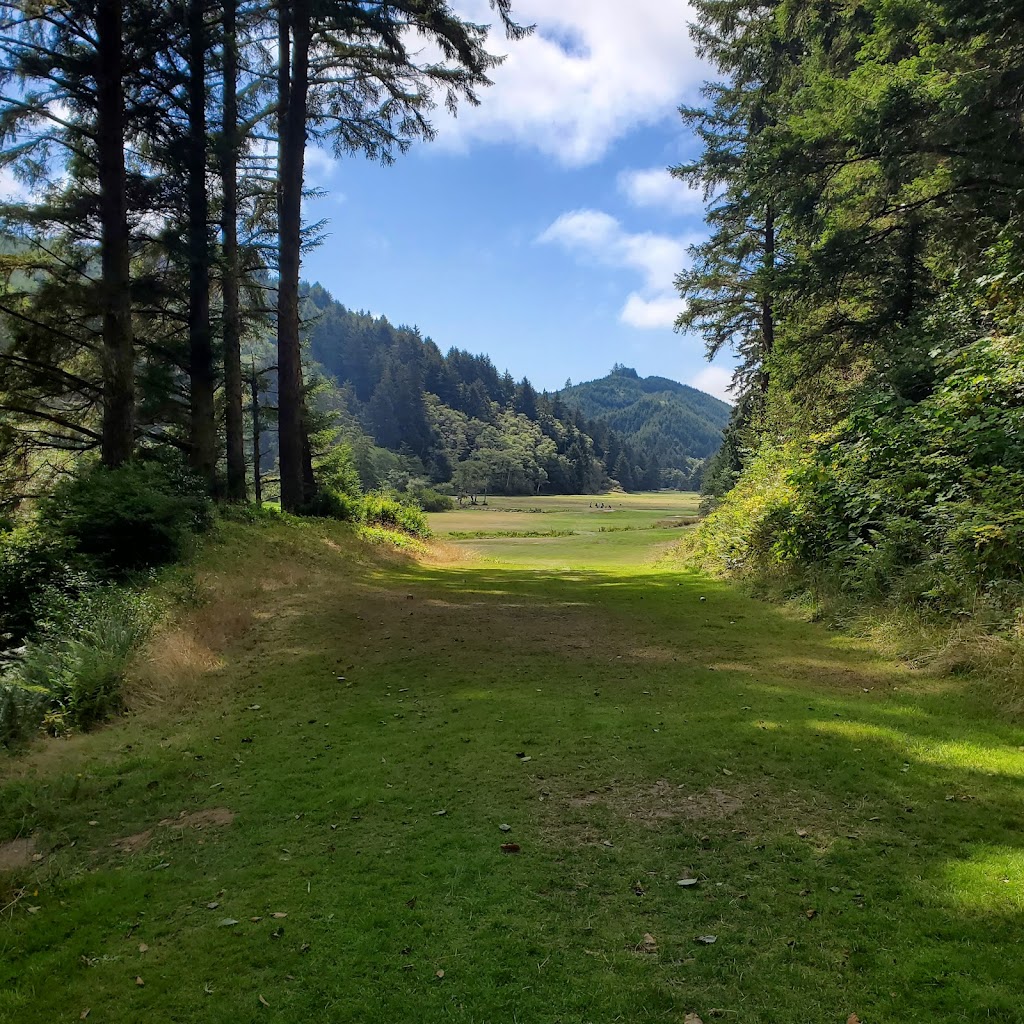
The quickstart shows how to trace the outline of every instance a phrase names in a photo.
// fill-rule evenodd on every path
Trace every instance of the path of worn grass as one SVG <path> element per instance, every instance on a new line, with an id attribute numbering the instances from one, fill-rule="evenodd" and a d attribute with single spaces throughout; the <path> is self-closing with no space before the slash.
<path id="1" fill-rule="evenodd" d="M 960 684 L 931 680 L 882 662 L 854 644 L 695 577 L 652 571 L 559 572 L 497 567 L 434 567 L 356 558 L 337 528 L 232 527 L 208 559 L 209 605 L 197 611 L 190 705 L 166 687 L 160 704 L 94 735 L 37 749 L 6 768 L 0 838 L 29 837 L 39 857 L 3 876 L 16 904 L 3 915 L 0 1021 L 97 1021 L 454 1022 L 681 1022 L 687 1013 L 744 1024 L 841 1024 L 854 1012 L 864 1024 L 1023 1021 L 1021 733 L 987 712 Z M 252 614 L 249 632 L 226 647 L 220 667 L 196 676 L 213 658 L 200 641 Z"/>

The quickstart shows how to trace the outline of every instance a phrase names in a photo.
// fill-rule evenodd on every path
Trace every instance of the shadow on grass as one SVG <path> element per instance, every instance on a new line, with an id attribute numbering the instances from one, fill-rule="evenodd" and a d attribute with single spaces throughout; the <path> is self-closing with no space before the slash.
<path id="1" fill-rule="evenodd" d="M 883 661 L 869 648 L 694 575 L 433 567 L 400 561 L 356 566 L 337 555 L 345 586 L 317 561 L 277 599 L 282 615 L 262 621 L 258 663 L 239 672 L 237 709 L 190 728 L 162 777 L 197 800 L 229 801 L 246 842 L 188 849 L 165 874 L 154 856 L 120 896 L 111 873 L 81 874 L 91 906 L 72 887 L 50 934 L 21 932 L 44 977 L 69 929 L 102 906 L 121 936 L 141 905 L 168 929 L 164 965 L 177 1020 L 214 1019 L 204 1004 L 182 1007 L 179 978 L 185 963 L 171 937 L 184 927 L 206 957 L 236 957 L 234 971 L 274 969 L 285 1020 L 283 974 L 301 979 L 289 1019 L 360 1019 L 391 1020 L 680 1020 L 689 1009 L 751 1024 L 843 1021 L 854 1011 L 867 1024 L 961 1021 L 1020 1023 L 1024 969 L 1016 953 L 1024 904 L 1020 734 L 985 706 L 966 680 L 941 680 Z M 162 798 L 149 764 L 123 758 L 102 783 L 53 807 L 81 817 L 101 795 L 126 821 Z M 243 920 L 295 903 L 312 884 L 308 922 L 293 910 L 283 941 L 263 935 L 249 947 L 233 929 L 203 928 L 204 903 L 256 892 L 267 905 L 227 911 Z M 34 779 L 8 807 L 30 819 L 42 797 Z M 512 820 L 523 856 L 503 857 L 496 823 Z M 635 952 L 645 931 L 658 937 L 658 955 Z M 693 893 L 675 886 L 684 871 L 701 881 Z M 137 999 L 159 991 L 155 965 Z M 407 965 L 431 962 L 426 983 Z M 718 942 L 703 948 L 693 938 L 709 934 Z M 106 949 L 97 937 L 82 955 Z M 183 911 L 182 886 L 195 905 Z"/>

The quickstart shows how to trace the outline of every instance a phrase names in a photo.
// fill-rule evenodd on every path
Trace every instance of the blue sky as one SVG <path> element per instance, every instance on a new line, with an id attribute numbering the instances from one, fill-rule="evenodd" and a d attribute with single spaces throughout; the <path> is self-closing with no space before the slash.
<path id="1" fill-rule="evenodd" d="M 674 274 L 686 264 L 686 247 L 703 235 L 702 202 L 664 170 L 693 151 L 675 108 L 694 97 L 707 72 L 696 58 L 687 31 L 688 5 L 678 0 L 633 0 L 624 19 L 622 0 L 518 0 L 518 19 L 538 24 L 535 36 L 515 44 L 495 34 L 491 48 L 509 54 L 477 108 L 462 110 L 456 120 L 437 114 L 438 140 L 415 148 L 389 168 L 313 150 L 307 154 L 307 180 L 328 194 L 308 204 L 307 217 L 328 219 L 326 243 L 305 258 L 303 277 L 320 282 L 347 306 L 385 315 L 395 324 L 416 324 L 445 350 L 452 346 L 489 354 L 497 366 L 547 389 L 604 375 L 615 361 L 683 381 L 724 397 L 731 362 L 705 363 L 700 339 L 676 335 L 670 327 L 681 305 L 671 285 Z M 490 21 L 486 0 L 462 0 L 452 5 L 475 21 Z"/>

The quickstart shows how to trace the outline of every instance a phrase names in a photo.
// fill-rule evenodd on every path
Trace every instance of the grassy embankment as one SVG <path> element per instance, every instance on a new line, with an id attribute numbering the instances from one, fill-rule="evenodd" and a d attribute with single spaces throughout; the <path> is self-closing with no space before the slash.
<path id="1" fill-rule="evenodd" d="M 444 560 L 416 562 L 359 544 L 339 525 L 225 527 L 200 564 L 200 601 L 156 641 L 134 687 L 132 715 L 92 734 L 41 744 L 2 763 L 0 1022 L 114 1021 L 419 1022 L 682 1022 L 688 1013 L 745 1024 L 841 1024 L 853 1013 L 865 1024 L 1020 1021 L 1024 968 L 1018 953 L 1022 918 L 1021 735 L 963 681 L 928 677 L 717 583 L 650 565 L 659 530 L 465 542 L 491 559 L 483 564 L 448 544 Z M 628 552 L 613 547 L 621 537 L 645 541 Z"/>

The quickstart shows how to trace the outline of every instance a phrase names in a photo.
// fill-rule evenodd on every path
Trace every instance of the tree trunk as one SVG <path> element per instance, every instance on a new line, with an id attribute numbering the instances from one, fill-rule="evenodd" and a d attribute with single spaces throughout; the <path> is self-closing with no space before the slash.
<path id="1" fill-rule="evenodd" d="M 254 497 L 257 507 L 262 507 L 261 454 L 261 433 L 259 399 L 259 377 L 253 365 L 250 381 L 251 391 L 252 421 L 253 469 L 254 483 Z"/>
<path id="2" fill-rule="evenodd" d="M 771 286 L 771 280 L 775 267 L 776 244 L 774 210 L 773 204 L 770 200 L 766 205 L 764 235 L 764 260 L 763 264 L 766 280 L 761 299 L 762 364 L 760 374 L 762 391 L 767 394 L 769 383 L 770 371 L 768 363 L 775 345 L 774 296 Z"/>
<path id="3" fill-rule="evenodd" d="M 310 28 L 310 0 L 291 0 L 280 5 L 279 41 L 280 45 L 279 97 L 278 220 L 279 241 L 277 330 L 278 344 L 279 453 L 282 509 L 297 512 L 304 503 L 303 464 L 303 397 L 300 343 L 299 288 L 301 236 L 301 208 L 306 130 Z"/>
<path id="4" fill-rule="evenodd" d="M 774 349 L 775 341 L 774 314 L 774 296 L 770 286 L 770 281 L 767 281 L 762 297 L 762 336 L 765 355 L 770 355 Z M 770 277 L 774 273 L 776 246 L 774 211 L 773 204 L 769 202 L 766 208 L 764 233 L 765 237 L 764 267 L 766 275 Z"/>
<path id="5" fill-rule="evenodd" d="M 134 350 L 130 287 L 130 264 L 124 148 L 125 129 L 122 44 L 123 21 L 121 0 L 98 0 L 96 11 L 96 65 L 97 111 L 96 131 L 100 221 L 103 312 L 102 321 L 103 404 L 101 436 L 101 455 L 104 466 L 115 468 L 130 460 L 133 454 L 135 425 Z"/>
<path id="6" fill-rule="evenodd" d="M 223 147 L 221 165 L 222 195 L 222 238 L 223 252 L 222 285 L 223 318 L 222 322 L 225 400 L 226 455 L 227 473 L 227 499 L 233 502 L 244 502 L 246 498 L 246 471 L 244 449 L 243 378 L 241 366 L 240 266 L 237 219 L 238 209 L 237 164 L 238 160 L 237 87 L 238 61 L 236 14 L 236 0 L 225 0 L 223 19 L 224 30 L 222 103 L 223 107 Z"/>
<path id="7" fill-rule="evenodd" d="M 189 278 L 190 418 L 190 461 L 193 468 L 206 482 L 212 493 L 216 484 L 217 438 L 214 401 L 216 384 L 210 318 L 210 285 L 211 257 L 208 233 L 209 207 L 206 183 L 207 143 L 205 65 L 207 32 L 205 27 L 203 0 L 190 0 L 187 14 L 189 37 L 188 135 L 186 160 L 187 174 Z"/>

